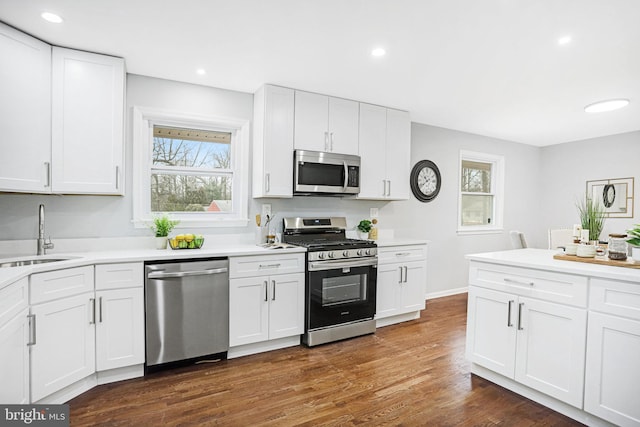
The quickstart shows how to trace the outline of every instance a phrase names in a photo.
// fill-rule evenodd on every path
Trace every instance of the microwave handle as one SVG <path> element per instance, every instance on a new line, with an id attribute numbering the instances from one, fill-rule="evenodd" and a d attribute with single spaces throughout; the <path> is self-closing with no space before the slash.
<path id="1" fill-rule="evenodd" d="M 346 191 L 348 184 L 348 167 L 346 161 L 343 161 L 344 171 L 344 176 L 343 191 Z"/>

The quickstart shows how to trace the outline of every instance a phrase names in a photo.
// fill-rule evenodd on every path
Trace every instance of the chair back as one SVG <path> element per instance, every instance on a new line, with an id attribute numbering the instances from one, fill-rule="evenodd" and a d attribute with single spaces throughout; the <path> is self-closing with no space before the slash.
<path id="1" fill-rule="evenodd" d="M 514 231 L 510 231 L 510 237 L 513 250 L 514 249 L 518 249 L 527 248 L 527 245 L 524 233 L 520 232 L 516 230 L 512 230 Z"/>
<path id="2" fill-rule="evenodd" d="M 558 229 L 549 229 L 548 235 L 549 249 L 553 249 L 564 248 L 568 244 L 573 243 L 574 238 L 573 233 L 573 228 L 560 228 Z"/>

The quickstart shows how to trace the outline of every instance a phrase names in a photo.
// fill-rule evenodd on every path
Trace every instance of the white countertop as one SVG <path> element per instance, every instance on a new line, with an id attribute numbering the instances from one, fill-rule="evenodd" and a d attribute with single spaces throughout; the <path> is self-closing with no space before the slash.
<path id="1" fill-rule="evenodd" d="M 378 247 L 403 246 L 416 245 L 426 245 L 431 241 L 427 240 L 405 238 L 382 238 L 375 241 Z"/>
<path id="2" fill-rule="evenodd" d="M 612 266 L 593 264 L 580 262 L 559 260 L 553 259 L 553 255 L 560 252 L 553 250 L 527 248 L 523 249 L 474 254 L 467 255 L 466 258 L 472 261 L 478 261 L 506 265 L 554 271 L 587 276 L 631 281 L 640 283 L 640 269 Z"/>
<path id="3" fill-rule="evenodd" d="M 248 244 L 233 244 L 229 245 L 212 245 L 206 246 L 201 249 L 166 250 L 144 249 L 119 250 L 55 253 L 44 256 L 41 258 L 59 258 L 74 257 L 69 260 L 18 267 L 12 267 L 0 268 L 0 289 L 30 274 L 49 271 L 95 264 L 164 260 L 176 260 L 207 257 L 223 257 L 257 255 L 276 255 L 280 253 L 304 253 L 307 249 L 299 247 L 292 247 L 284 249 L 270 249 Z M 33 256 L 21 258 L 36 258 Z M 20 258 L 8 258 L 7 260 Z M 0 262 L 6 260 L 0 258 Z"/>

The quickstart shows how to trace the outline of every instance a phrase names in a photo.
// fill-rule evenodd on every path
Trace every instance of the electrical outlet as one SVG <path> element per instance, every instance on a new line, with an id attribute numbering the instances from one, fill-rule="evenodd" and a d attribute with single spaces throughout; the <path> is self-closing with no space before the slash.
<path id="1" fill-rule="evenodd" d="M 271 208 L 271 204 L 262 204 L 262 209 L 261 214 L 263 223 L 265 223 L 267 219 L 267 217 L 271 217 L 272 213 Z"/>
<path id="2" fill-rule="evenodd" d="M 375 219 L 373 218 L 378 218 L 379 212 L 378 213 L 378 208 L 370 208 L 370 218 Z"/>

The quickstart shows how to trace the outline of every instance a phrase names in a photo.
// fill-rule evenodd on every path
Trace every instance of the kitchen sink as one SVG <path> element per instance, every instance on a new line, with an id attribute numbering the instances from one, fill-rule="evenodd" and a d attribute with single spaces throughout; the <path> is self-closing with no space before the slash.
<path id="1" fill-rule="evenodd" d="M 74 257 L 53 258 L 47 257 L 48 258 L 38 257 L 33 258 L 7 259 L 4 260 L 0 259 L 0 268 L 27 266 L 48 263 L 64 261 L 76 258 Z"/>

